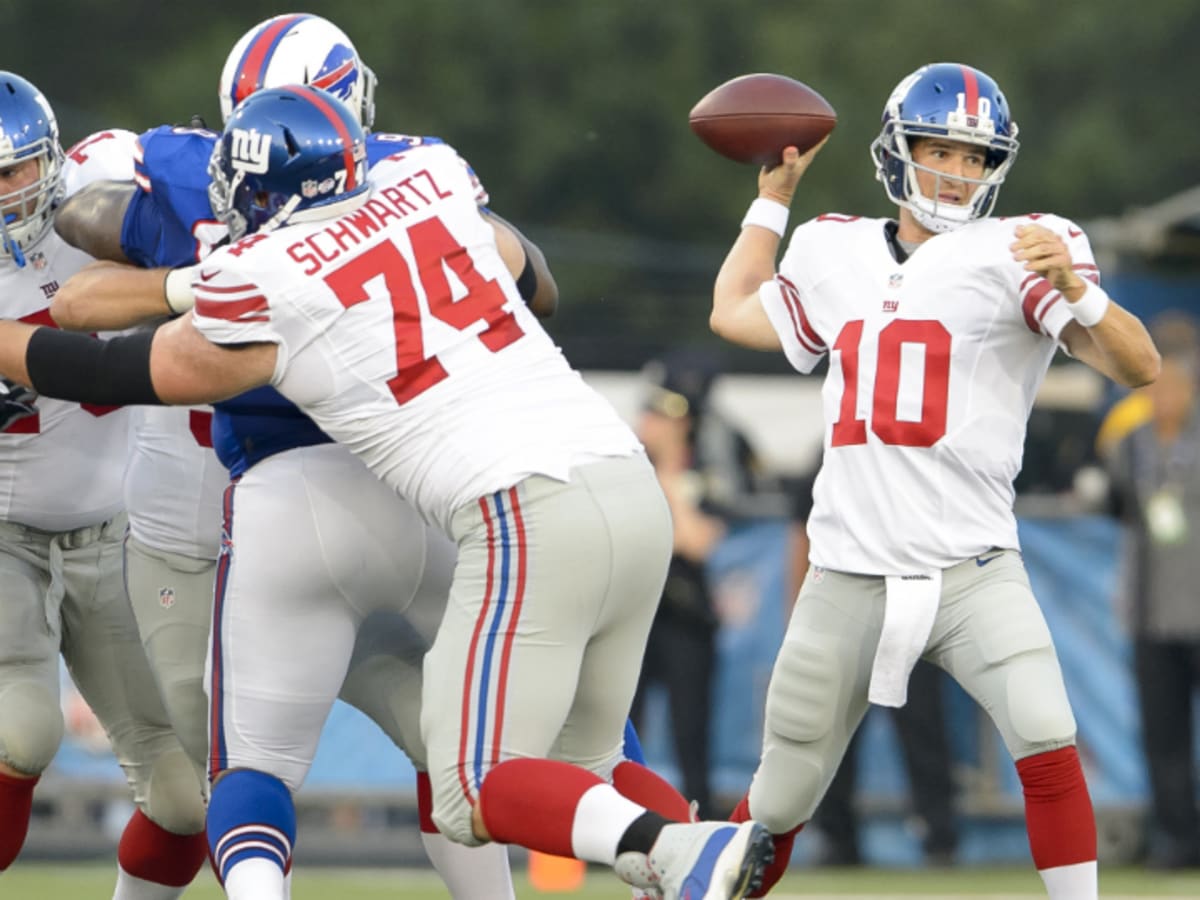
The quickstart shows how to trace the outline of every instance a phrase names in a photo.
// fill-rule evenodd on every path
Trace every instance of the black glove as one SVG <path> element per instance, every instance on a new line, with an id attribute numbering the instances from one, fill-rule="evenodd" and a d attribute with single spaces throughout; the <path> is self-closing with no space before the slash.
<path id="1" fill-rule="evenodd" d="M 15 422 L 38 413 L 36 405 L 37 393 L 31 389 L 15 383 L 7 379 L 0 378 L 0 432 L 5 431 Z"/>

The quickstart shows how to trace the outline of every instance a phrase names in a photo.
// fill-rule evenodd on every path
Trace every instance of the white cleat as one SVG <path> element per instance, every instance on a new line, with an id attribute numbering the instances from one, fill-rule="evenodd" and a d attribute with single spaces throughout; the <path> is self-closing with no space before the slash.
<path id="1" fill-rule="evenodd" d="M 664 826 L 648 856 L 649 866 L 657 877 L 655 886 L 660 890 L 664 900 L 739 900 L 761 884 L 764 868 L 772 861 L 774 850 L 770 834 L 761 824 L 750 821 L 739 824 L 724 822 L 681 823 Z"/>

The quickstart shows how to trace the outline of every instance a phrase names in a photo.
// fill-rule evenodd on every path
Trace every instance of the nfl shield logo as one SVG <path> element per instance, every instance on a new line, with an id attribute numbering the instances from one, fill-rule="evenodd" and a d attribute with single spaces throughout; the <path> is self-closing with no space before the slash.
<path id="1" fill-rule="evenodd" d="M 894 289 L 901 286 L 903 279 L 903 273 L 894 273 L 889 277 L 888 284 L 888 288 Z"/>
<path id="2" fill-rule="evenodd" d="M 175 593 L 172 588 L 166 587 L 159 590 L 159 598 L 160 606 L 164 609 L 169 609 L 175 605 Z"/>

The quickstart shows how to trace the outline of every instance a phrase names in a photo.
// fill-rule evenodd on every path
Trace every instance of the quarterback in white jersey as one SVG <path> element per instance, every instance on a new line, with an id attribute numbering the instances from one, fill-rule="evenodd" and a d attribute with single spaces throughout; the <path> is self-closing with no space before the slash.
<path id="1" fill-rule="evenodd" d="M 237 107 L 212 157 L 214 206 L 233 238 L 194 271 L 195 310 L 153 335 L 118 339 L 89 354 L 73 336 L 0 322 L 0 371 L 51 394 L 141 402 L 208 403 L 271 383 L 456 541 L 458 554 L 447 610 L 425 664 L 421 728 L 427 747 L 435 823 L 444 834 L 466 845 L 491 840 L 613 865 L 627 882 L 669 897 L 738 898 L 757 884 L 772 849 L 759 823 L 674 823 L 623 796 L 607 780 L 623 758 L 624 726 L 671 548 L 670 515 L 653 471 L 630 428 L 568 365 L 524 305 L 491 226 L 478 211 L 470 169 L 444 145 L 415 146 L 375 165 L 367 182 L 362 127 L 346 108 L 321 91 L 295 86 L 251 94 Z M 293 829 L 256 827 L 257 846 L 275 847 L 276 859 L 239 857 L 245 828 L 231 829 L 246 769 L 221 743 L 227 712 L 241 702 L 214 670 L 211 721 L 213 756 L 226 766 L 214 783 L 209 819 L 210 848 L 231 896 L 281 896 Z M 278 649 L 281 676 L 333 639 L 317 610 L 304 642 Z M 220 667 L 225 643 L 246 640 L 235 620 L 214 634 L 213 667 Z M 277 790 L 262 799 L 286 822 L 287 787 L 276 779 Z M 249 696 L 273 696 L 269 668 L 245 688 Z"/>
<path id="2" fill-rule="evenodd" d="M 808 525 L 812 566 L 799 595 L 768 689 L 763 754 L 749 792 L 734 815 L 760 817 L 776 837 L 776 858 L 763 889 L 782 875 L 795 834 L 812 815 L 869 703 L 903 706 L 911 667 L 922 656 L 949 672 L 987 711 L 1004 737 L 1026 793 L 1026 818 L 1034 861 L 1052 898 L 1096 897 L 1096 832 L 1091 806 L 1075 746 L 1075 726 L 1054 649 L 1020 559 L 1013 503 L 1027 420 L 1038 388 L 1058 347 L 1124 385 L 1143 385 L 1157 376 L 1158 356 L 1142 324 L 1103 293 L 1088 241 L 1076 223 L 1050 214 L 987 219 L 1019 146 L 1006 99 L 990 76 L 968 66 L 948 63 L 926 66 L 901 81 L 885 106 L 882 132 L 872 148 L 879 178 L 900 213 L 896 220 L 827 214 L 798 226 L 777 269 L 775 262 L 796 183 L 819 150 L 786 149 L 780 164 L 759 174 L 759 192 L 716 279 L 711 326 L 731 342 L 783 351 L 796 370 L 807 373 L 827 354 L 831 362 L 823 384 L 824 451 Z"/>
<path id="3" fill-rule="evenodd" d="M 58 661 L 60 652 L 81 693 L 103 725 L 129 781 L 137 808 L 121 838 L 116 898 L 177 898 L 204 862 L 202 784 L 171 729 L 142 647 L 124 586 L 121 549 L 126 527 L 122 494 L 128 448 L 129 414 L 125 409 L 38 397 L 21 418 L 6 417 L 0 438 L 0 826 L 0 871 L 9 865 L 20 851 L 28 825 L 34 785 L 56 752 L 62 733 Z M 131 177 L 130 153 L 134 135 L 122 131 L 103 132 L 75 146 L 64 157 L 53 112 L 37 89 L 19 76 L 0 72 L 0 204 L 3 247 L 0 251 L 0 304 L 4 317 L 53 326 L 47 309 L 60 284 L 90 260 L 50 230 L 54 205 L 92 178 Z M 90 151 L 101 144 L 124 148 L 123 168 Z"/>

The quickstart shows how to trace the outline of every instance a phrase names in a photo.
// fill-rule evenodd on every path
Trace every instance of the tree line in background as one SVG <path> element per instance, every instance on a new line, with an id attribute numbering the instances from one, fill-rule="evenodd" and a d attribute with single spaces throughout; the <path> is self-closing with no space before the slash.
<path id="1" fill-rule="evenodd" d="M 889 91 L 903 75 L 927 61 L 963 61 L 985 70 L 1005 88 L 1021 132 L 1021 156 L 1000 196 L 999 214 L 1050 210 L 1081 220 L 1155 202 L 1197 182 L 1200 141 L 1195 115 L 1200 7 L 1194 0 L 1160 0 L 1140 5 L 1114 0 L 1048 4 L 1035 0 L 875 2 L 871 0 L 745 3 L 738 0 L 538 0 L 407 0 L 340 3 L 316 0 L 301 7 L 340 24 L 379 77 L 377 130 L 441 135 L 472 163 L 491 193 L 493 207 L 543 246 L 559 280 L 564 302 L 551 328 L 578 365 L 628 368 L 668 345 L 708 339 L 706 321 L 711 279 L 755 189 L 755 171 L 717 157 L 694 138 L 687 125 L 687 111 L 712 86 L 745 72 L 774 70 L 819 89 L 839 113 L 839 127 L 800 188 L 792 221 L 830 210 L 886 215 L 890 208 L 874 178 L 867 150 Z M 168 4 L 138 0 L 101 7 L 83 0 L 0 0 L 5 56 L 1 64 L 41 86 L 58 111 L 65 144 L 100 128 L 120 126 L 138 131 L 163 122 L 186 122 L 193 112 L 220 126 L 216 92 L 219 71 L 233 42 L 259 19 L 298 8 L 267 2 Z M 779 364 L 739 356 L 739 369 Z"/>

